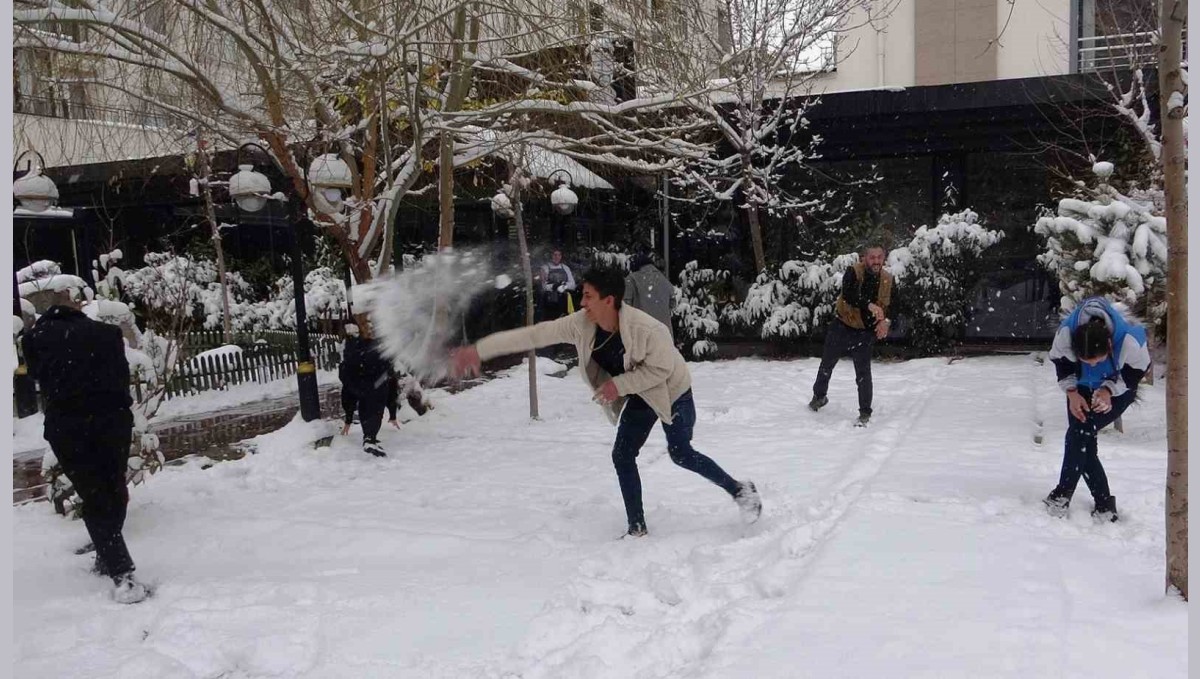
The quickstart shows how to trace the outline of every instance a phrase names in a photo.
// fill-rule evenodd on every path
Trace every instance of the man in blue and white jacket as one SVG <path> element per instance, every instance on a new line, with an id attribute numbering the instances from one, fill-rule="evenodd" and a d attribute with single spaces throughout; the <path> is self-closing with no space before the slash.
<path id="1" fill-rule="evenodd" d="M 1083 301 L 1062 323 L 1056 334 L 1049 356 L 1055 367 L 1059 384 L 1066 394 L 1069 414 L 1062 467 L 1058 484 L 1043 502 L 1052 514 L 1065 517 L 1070 500 L 1081 476 L 1087 484 L 1096 503 L 1092 515 L 1101 520 L 1118 521 L 1115 498 L 1111 495 L 1105 471 L 1098 457 L 1097 435 L 1100 430 L 1112 423 L 1135 401 L 1138 385 L 1151 364 L 1145 328 L 1125 318 L 1120 311 L 1103 298 L 1090 298 Z"/>

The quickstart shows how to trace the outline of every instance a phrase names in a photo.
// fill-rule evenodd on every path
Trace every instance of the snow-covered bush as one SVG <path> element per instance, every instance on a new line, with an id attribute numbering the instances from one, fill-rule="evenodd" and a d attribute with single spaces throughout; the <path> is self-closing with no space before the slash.
<path id="1" fill-rule="evenodd" d="M 208 259 L 191 258 L 173 253 L 146 253 L 144 267 L 131 271 L 122 273 L 121 279 L 125 295 L 142 314 L 149 327 L 163 330 L 168 319 L 175 319 L 181 310 L 186 311 L 192 320 L 208 330 L 222 327 L 222 293 L 215 263 Z M 252 287 L 238 274 L 226 272 L 226 280 L 229 291 L 231 319 L 236 326 L 240 323 L 233 309 L 246 310 L 245 299 Z"/>
<path id="2" fill-rule="evenodd" d="M 947 348 L 965 327 L 974 289 L 979 279 L 978 266 L 982 252 L 1001 240 L 1003 232 L 988 229 L 980 223 L 977 213 L 967 209 L 957 213 L 942 215 L 935 227 L 920 226 L 907 246 L 895 249 L 889 254 L 887 267 L 897 281 L 897 312 L 907 317 L 911 324 L 908 339 L 911 347 L 924 354 L 937 353 Z"/>
<path id="3" fill-rule="evenodd" d="M 716 355 L 717 345 L 713 338 L 720 330 L 717 296 L 713 288 L 730 278 L 727 271 L 702 268 L 693 260 L 686 265 L 679 275 L 679 283 L 674 289 L 675 299 L 674 318 L 677 331 L 676 336 L 683 339 L 684 353 L 694 359 L 710 358 Z"/>
<path id="4" fill-rule="evenodd" d="M 756 329 L 763 338 L 784 339 L 796 339 L 813 333 L 833 317 L 844 271 L 858 261 L 858 254 L 852 253 L 837 257 L 831 261 L 789 260 L 777 269 L 761 272 L 741 305 L 727 308 L 723 318 L 733 324 Z"/>
<path id="5" fill-rule="evenodd" d="M 1166 314 L 1167 240 L 1162 191 L 1132 190 L 1126 196 L 1108 182 L 1113 170 L 1111 163 L 1097 163 L 1093 169 L 1099 184 L 1085 192 L 1082 198 L 1065 198 L 1059 202 L 1057 212 L 1043 216 L 1033 228 L 1045 241 L 1045 251 L 1037 258 L 1059 281 L 1062 311 L 1067 312 L 1086 297 L 1101 296 L 1124 305 L 1160 330 Z"/>
<path id="6" fill-rule="evenodd" d="M 631 255 L 628 250 L 619 244 L 610 243 L 599 247 L 584 247 L 579 250 L 578 257 L 585 263 L 584 267 L 590 266 L 615 267 L 628 272 L 630 265 Z M 583 272 L 576 272 L 577 279 Z"/>

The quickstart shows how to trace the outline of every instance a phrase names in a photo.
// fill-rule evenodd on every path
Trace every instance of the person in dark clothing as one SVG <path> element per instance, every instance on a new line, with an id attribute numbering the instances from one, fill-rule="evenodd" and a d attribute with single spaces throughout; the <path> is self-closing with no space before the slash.
<path id="1" fill-rule="evenodd" d="M 827 392 L 832 373 L 839 360 L 847 354 L 851 355 L 855 370 L 859 404 L 859 416 L 856 426 L 866 426 L 872 414 L 873 386 L 871 371 L 872 348 L 876 340 L 886 338 L 891 322 L 887 314 L 893 296 L 894 280 L 891 274 L 883 269 L 886 253 L 881 245 L 871 245 L 865 250 L 863 259 L 847 269 L 843 277 L 842 290 L 836 305 L 836 316 L 826 334 L 824 349 L 809 407 L 814 412 L 828 404 Z"/>
<path id="2" fill-rule="evenodd" d="M 541 267 L 540 272 L 540 278 L 542 298 L 541 315 L 543 320 L 553 320 L 562 316 L 568 312 L 568 298 L 576 288 L 576 283 L 570 267 L 563 262 L 563 252 L 557 248 L 552 251 L 551 261 Z"/>
<path id="3" fill-rule="evenodd" d="M 133 426 L 129 372 L 121 330 L 115 326 L 92 320 L 82 313 L 68 292 L 60 292 L 55 302 L 24 337 L 23 347 L 29 371 L 41 387 L 45 405 L 44 437 L 82 500 L 82 518 L 96 551 L 93 571 L 114 581 L 113 598 L 122 604 L 143 601 L 150 592 L 133 575 L 135 567 L 122 533 L 129 499 L 126 478 Z"/>
<path id="4" fill-rule="evenodd" d="M 384 409 L 389 410 L 389 422 L 398 429 L 397 416 L 398 383 L 391 363 L 382 356 L 376 343 L 368 337 L 363 337 L 355 325 L 347 325 L 347 333 L 339 375 L 342 384 L 341 397 L 344 414 L 343 435 L 348 433 L 355 411 L 358 411 L 363 434 L 363 451 L 378 457 L 385 457 L 386 453 L 378 441 L 378 434 L 382 425 Z"/>
<path id="5" fill-rule="evenodd" d="M 1060 325 L 1048 356 L 1054 365 L 1059 384 L 1067 396 L 1068 424 L 1064 446 L 1064 455 L 1058 484 L 1043 501 L 1051 515 L 1065 516 L 1078 482 L 1082 477 L 1093 495 L 1094 507 L 1092 514 L 1097 520 L 1116 522 L 1118 518 L 1115 499 L 1111 494 L 1107 476 L 1098 456 L 1098 432 L 1118 419 L 1136 399 L 1138 385 L 1151 364 L 1145 328 L 1129 321 L 1113 305 L 1103 298 L 1089 298 L 1081 303 Z"/>

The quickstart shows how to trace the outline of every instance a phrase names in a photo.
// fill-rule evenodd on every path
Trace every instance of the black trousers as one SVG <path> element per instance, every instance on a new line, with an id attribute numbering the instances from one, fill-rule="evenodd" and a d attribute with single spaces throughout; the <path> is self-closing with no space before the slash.
<path id="1" fill-rule="evenodd" d="M 115 412 L 90 413 L 79 415 L 59 415 L 47 412 L 45 424 L 45 436 L 64 471 L 81 498 L 83 521 L 96 549 L 96 564 L 99 572 L 114 578 L 133 571 L 135 567 L 123 537 L 123 528 L 129 496 L 125 477 L 132 438 L 132 414 L 128 409 Z"/>
<path id="2" fill-rule="evenodd" d="M 1136 390 L 1129 390 L 1111 399 L 1112 409 L 1106 413 L 1086 412 L 1082 422 L 1068 412 L 1068 427 L 1065 437 L 1063 462 L 1056 494 L 1071 499 L 1080 479 L 1084 480 L 1096 501 L 1106 501 L 1111 495 L 1106 473 L 1098 457 L 1098 432 L 1118 419 L 1136 399 Z M 1080 395 L 1090 403 L 1094 390 L 1081 385 L 1078 389 Z"/>
<path id="3" fill-rule="evenodd" d="M 343 384 L 341 398 L 347 425 L 352 421 L 354 411 L 358 409 L 364 442 L 377 442 L 377 438 L 382 425 L 384 413 L 387 407 L 388 391 L 386 383 L 382 388 L 376 387 L 360 392 L 353 387 Z"/>
<path id="4" fill-rule="evenodd" d="M 638 396 L 630 396 L 622 412 L 612 455 L 630 527 L 645 527 L 642 499 L 642 490 L 636 458 L 658 419 L 656 412 Z M 672 404 L 672 424 L 661 424 L 667 440 L 670 458 L 678 466 L 698 474 L 735 496 L 739 489 L 739 484 L 711 459 L 695 450 L 691 444 L 696 415 L 692 393 L 689 389 Z"/>
<path id="5" fill-rule="evenodd" d="M 822 398 L 826 396 L 833 371 L 840 359 L 847 354 L 851 356 L 855 370 L 860 412 L 868 414 L 872 413 L 873 387 L 871 371 L 872 349 L 876 339 L 874 331 L 851 328 L 839 319 L 835 319 L 826 334 L 822 358 L 813 390 L 815 397 Z"/>

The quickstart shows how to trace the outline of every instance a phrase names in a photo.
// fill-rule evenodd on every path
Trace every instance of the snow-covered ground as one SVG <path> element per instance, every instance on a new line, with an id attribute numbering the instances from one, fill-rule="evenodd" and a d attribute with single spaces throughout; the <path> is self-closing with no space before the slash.
<path id="1" fill-rule="evenodd" d="M 698 416 L 695 444 L 738 478 L 755 480 L 765 500 L 763 520 L 749 528 L 739 525 L 735 506 L 721 491 L 669 462 L 662 433 L 653 433 L 640 458 L 650 536 L 618 542 L 625 521 L 610 455 L 613 432 L 576 376 L 540 379 L 542 422 L 528 422 L 525 369 L 436 402 L 437 409 L 397 431 L 385 426 L 382 439 L 391 456 L 377 461 L 358 450 L 358 430 L 321 450 L 302 444 L 334 426 L 295 424 L 258 440 L 259 455 L 201 470 L 195 465 L 166 469 L 133 492 L 126 533 L 141 576 L 158 587 L 155 598 L 134 607 L 112 603 L 103 582 L 87 573 L 90 557 L 71 554 L 86 538 L 83 525 L 56 517 L 44 503 L 14 508 L 14 674 L 23 677 L 410 677 L 637 678 L 648 677 L 1187 677 L 1187 605 L 1163 593 L 1164 413 L 1161 381 L 1125 419 L 1126 434 L 1103 434 L 1100 448 L 1124 519 L 1118 525 L 1093 525 L 1090 499 L 1081 485 L 1069 520 L 1047 517 L 1038 502 L 1056 482 L 1066 412 L 1049 367 L 1024 356 L 876 364 L 876 416 L 871 428 L 854 429 L 853 369 L 846 360 L 834 375 L 830 405 L 817 415 L 805 409 L 817 363 L 749 360 L 693 365 Z M 1032 442 L 1039 414 L 1045 421 L 1045 444 Z"/>

